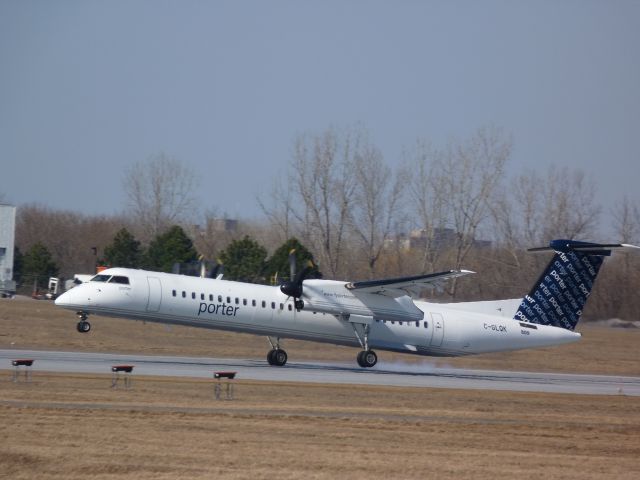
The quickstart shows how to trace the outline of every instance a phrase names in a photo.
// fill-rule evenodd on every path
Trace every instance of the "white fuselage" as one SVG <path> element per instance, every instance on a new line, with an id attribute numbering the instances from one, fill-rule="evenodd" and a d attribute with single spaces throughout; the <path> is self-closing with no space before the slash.
<path id="1" fill-rule="evenodd" d="M 114 268 L 107 271 L 112 275 L 123 275 L 129 279 L 129 284 L 90 282 L 79 285 L 57 298 L 56 304 L 65 308 L 84 313 L 255 334 L 281 338 L 291 338 L 351 346 L 360 346 L 354 330 L 354 323 L 341 316 L 310 310 L 308 306 L 299 312 L 294 309 L 294 300 L 283 294 L 279 288 L 238 282 L 128 269 Z M 401 321 L 370 317 L 368 338 L 370 348 L 432 356 L 454 356 L 548 346 L 572 342 L 580 339 L 580 334 L 560 328 L 520 322 L 512 318 L 514 311 L 503 311 L 504 316 L 486 313 L 488 309 L 477 308 L 478 303 L 441 304 L 416 301 L 415 306 L 424 314 L 420 320 Z"/>

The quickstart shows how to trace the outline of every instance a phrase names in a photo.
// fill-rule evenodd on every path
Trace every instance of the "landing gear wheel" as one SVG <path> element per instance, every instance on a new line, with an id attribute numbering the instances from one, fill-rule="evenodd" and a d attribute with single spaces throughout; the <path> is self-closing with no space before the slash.
<path id="1" fill-rule="evenodd" d="M 372 350 L 363 350 L 358 353 L 357 357 L 357 361 L 360 366 L 364 368 L 370 368 L 374 366 L 377 362 L 377 357 L 376 353 Z"/>
<path id="2" fill-rule="evenodd" d="M 267 354 L 267 359 L 269 364 L 275 366 L 284 366 L 286 363 L 288 358 L 287 354 L 284 350 L 280 349 L 273 349 Z"/>
<path id="3" fill-rule="evenodd" d="M 88 333 L 91 329 L 91 324 L 87 321 L 81 320 L 83 321 L 78 322 L 77 327 L 78 332 L 83 333 Z"/>

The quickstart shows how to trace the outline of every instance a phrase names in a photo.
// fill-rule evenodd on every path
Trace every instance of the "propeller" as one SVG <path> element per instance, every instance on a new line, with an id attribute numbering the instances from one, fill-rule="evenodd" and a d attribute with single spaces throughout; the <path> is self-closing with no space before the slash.
<path id="1" fill-rule="evenodd" d="M 314 266 L 313 262 L 309 260 L 306 266 L 301 271 L 296 274 L 296 264 L 295 249 L 292 249 L 289 254 L 290 277 L 288 281 L 283 282 L 280 287 L 281 292 L 290 297 L 295 299 L 295 305 L 297 312 L 303 308 L 304 304 L 301 299 L 303 291 L 303 282 L 306 276 L 313 270 Z"/>

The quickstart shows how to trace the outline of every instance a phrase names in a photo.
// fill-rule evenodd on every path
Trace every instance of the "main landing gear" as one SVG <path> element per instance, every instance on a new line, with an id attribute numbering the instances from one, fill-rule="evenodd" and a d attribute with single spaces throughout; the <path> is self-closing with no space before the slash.
<path id="1" fill-rule="evenodd" d="M 280 349 L 273 349 L 268 352 L 267 359 L 268 363 L 273 366 L 284 366 L 286 363 L 288 358 L 287 354 L 284 350 Z"/>
<path id="2" fill-rule="evenodd" d="M 370 323 L 362 323 L 350 320 L 356 337 L 363 350 L 358 353 L 357 358 L 357 362 L 360 367 L 367 368 L 373 367 L 377 362 L 377 354 L 369 348 L 369 340 L 368 340 L 370 329 Z"/>
<path id="3" fill-rule="evenodd" d="M 83 312 L 77 312 L 77 314 L 80 319 L 80 320 L 77 324 L 77 331 L 81 333 L 88 333 L 91 329 L 91 325 L 87 320 L 88 317 L 87 313 Z"/>
<path id="4" fill-rule="evenodd" d="M 276 366 L 283 366 L 286 364 L 288 357 L 286 351 L 280 348 L 279 343 L 279 338 L 267 337 L 272 347 L 272 349 L 268 352 L 267 359 L 269 365 Z"/>
<path id="5" fill-rule="evenodd" d="M 361 367 L 365 368 L 369 368 L 374 366 L 377 362 L 377 354 L 372 350 L 363 350 L 358 353 L 357 358 L 357 362 Z"/>

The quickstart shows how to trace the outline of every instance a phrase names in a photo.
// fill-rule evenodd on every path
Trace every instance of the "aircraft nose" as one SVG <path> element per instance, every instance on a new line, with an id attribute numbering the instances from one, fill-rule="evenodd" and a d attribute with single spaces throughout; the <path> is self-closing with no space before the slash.
<path id="1" fill-rule="evenodd" d="M 72 289 L 59 296 L 55 299 L 55 305 L 62 307 L 68 307 L 77 303 L 77 292 L 74 292 Z"/>
<path id="2" fill-rule="evenodd" d="M 56 298 L 54 302 L 56 306 L 64 306 L 69 304 L 68 300 L 69 298 L 69 292 L 66 292 Z"/>

